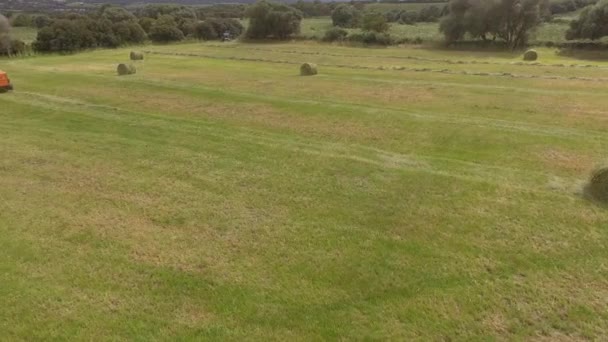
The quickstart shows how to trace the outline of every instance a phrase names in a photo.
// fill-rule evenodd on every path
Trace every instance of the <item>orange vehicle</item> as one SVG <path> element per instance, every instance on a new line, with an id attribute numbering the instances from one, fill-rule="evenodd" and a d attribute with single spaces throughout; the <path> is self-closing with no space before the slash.
<path id="1" fill-rule="evenodd" d="M 5 92 L 11 90 L 13 90 L 13 87 L 7 74 L 6 73 L 6 72 L 0 70 L 0 92 Z"/>

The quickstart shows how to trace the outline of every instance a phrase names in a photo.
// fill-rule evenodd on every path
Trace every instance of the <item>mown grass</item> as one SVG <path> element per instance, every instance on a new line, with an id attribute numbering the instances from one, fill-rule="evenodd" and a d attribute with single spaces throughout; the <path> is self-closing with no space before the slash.
<path id="1" fill-rule="evenodd" d="M 127 60 L 130 49 L 95 51 L 69 56 L 44 56 L 0 61 L 15 83 L 16 91 L 0 96 L 0 279 L 0 334 L 5 340 L 60 339 L 209 339 L 260 340 L 376 339 L 410 340 L 535 339 L 600 339 L 608 333 L 608 270 L 605 265 L 608 211 L 581 198 L 579 188 L 595 165 L 604 160 L 608 141 L 605 112 L 608 63 L 576 60 L 540 48 L 540 65 L 517 65 L 520 54 L 407 48 L 361 49 L 310 43 L 260 44 L 194 44 L 142 47 L 150 52 L 134 76 L 116 77 L 115 64 Z M 304 78 L 298 76 L 300 62 L 318 63 L 320 75 Z M 432 72 L 436 69 L 489 73 L 485 76 Z M 501 73 L 555 77 L 550 79 L 496 76 Z M 398 65 L 417 69 L 400 71 L 387 68 Z"/>

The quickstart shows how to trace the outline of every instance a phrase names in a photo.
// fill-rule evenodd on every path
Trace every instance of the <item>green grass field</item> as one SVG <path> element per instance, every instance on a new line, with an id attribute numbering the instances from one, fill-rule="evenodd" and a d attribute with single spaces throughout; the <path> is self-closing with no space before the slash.
<path id="1" fill-rule="evenodd" d="M 43 56 L 0 61 L 0 68 L 10 72 L 16 91 L 0 95 L 0 334 L 3 340 L 362 340 L 602 340 L 608 333 L 607 210 L 583 199 L 579 191 L 592 169 L 605 160 L 608 146 L 606 103 L 608 88 L 608 62 L 571 59 L 540 48 L 540 65 L 519 64 L 520 54 L 399 48 L 363 49 L 308 43 L 260 44 L 196 44 L 141 47 L 149 53 L 134 76 L 116 77 L 115 66 L 128 58 L 128 49 L 95 51 L 68 56 Z M 317 62 L 320 74 L 313 77 L 298 76 L 299 62 Z"/>

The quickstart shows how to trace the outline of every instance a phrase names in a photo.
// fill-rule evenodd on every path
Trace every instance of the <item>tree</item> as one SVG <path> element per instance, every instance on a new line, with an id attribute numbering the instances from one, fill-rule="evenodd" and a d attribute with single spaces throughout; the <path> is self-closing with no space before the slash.
<path id="1" fill-rule="evenodd" d="M 98 9 L 101 17 L 109 20 L 114 23 L 118 22 L 129 21 L 133 21 L 137 20 L 135 16 L 124 8 L 109 5 L 105 5 Z"/>
<path id="2" fill-rule="evenodd" d="M 331 15 L 332 19 L 333 25 L 345 28 L 349 28 L 356 27 L 358 24 L 361 12 L 354 7 L 350 5 L 344 4 L 340 4 L 333 10 Z"/>
<path id="3" fill-rule="evenodd" d="M 218 38 L 218 34 L 211 23 L 207 21 L 203 21 L 205 22 L 200 22 L 196 25 L 195 29 L 195 33 L 194 33 L 196 38 L 202 40 L 214 40 Z"/>
<path id="4" fill-rule="evenodd" d="M 23 13 L 21 13 L 16 15 L 11 18 L 12 26 L 15 27 L 28 27 L 32 26 L 32 18 L 29 14 Z"/>
<path id="5" fill-rule="evenodd" d="M 48 15 L 38 15 L 33 19 L 33 23 L 36 28 L 41 29 L 51 24 L 52 20 Z"/>
<path id="6" fill-rule="evenodd" d="M 259 39 L 270 38 L 285 39 L 300 32 L 300 25 L 302 18 L 302 13 L 298 10 L 292 7 L 282 4 L 276 4 L 262 0 L 251 6 L 247 14 L 250 19 L 248 28 L 246 34 L 247 38 Z"/>
<path id="7" fill-rule="evenodd" d="M 11 42 L 10 33 L 10 27 L 9 20 L 1 14 L 0 15 L 0 49 L 5 50 L 9 50 L 10 48 L 10 40 Z"/>
<path id="8" fill-rule="evenodd" d="M 539 25 L 541 21 L 541 0 L 501 0 L 497 9 L 495 8 L 490 12 L 492 16 L 497 18 L 499 23 L 497 32 L 497 36 L 505 41 L 509 47 L 514 48 L 523 46 L 527 43 L 529 31 Z"/>
<path id="9" fill-rule="evenodd" d="M 413 25 L 417 22 L 418 16 L 417 12 L 404 10 L 400 14 L 398 22 L 402 24 Z"/>
<path id="10" fill-rule="evenodd" d="M 148 33 L 151 27 L 155 22 L 155 20 L 151 18 L 147 17 L 142 17 L 144 18 L 140 18 L 138 21 L 143 30 L 147 33 Z"/>
<path id="11" fill-rule="evenodd" d="M 49 26 L 39 31 L 34 46 L 35 50 L 43 52 L 75 52 L 82 49 L 94 47 L 96 42 L 95 38 L 87 28 L 82 20 L 73 20 L 61 19 L 55 21 Z"/>
<path id="12" fill-rule="evenodd" d="M 244 29 L 241 23 L 235 19 L 231 19 L 213 18 L 214 19 L 209 19 L 203 22 L 199 22 L 196 26 L 194 35 L 199 39 L 204 40 L 213 40 L 222 38 L 223 34 L 227 31 L 231 37 L 237 37 L 241 35 Z"/>
<path id="13" fill-rule="evenodd" d="M 587 7 L 581 12 L 579 18 L 570 22 L 570 27 L 566 34 L 566 39 L 570 40 L 575 39 L 589 39 L 593 40 L 608 36 L 608 0 L 605 0 L 593 6 Z"/>
<path id="14" fill-rule="evenodd" d="M 156 24 L 151 27 L 148 37 L 153 41 L 156 42 L 164 43 L 183 40 L 184 38 L 183 32 L 179 30 L 176 26 L 164 25 L 156 25 Z"/>
<path id="15" fill-rule="evenodd" d="M 502 40 L 511 48 L 523 47 L 527 42 L 529 32 L 540 23 L 544 0 L 451 0 L 450 5 L 450 13 L 441 21 L 440 28 L 448 42 L 460 40 L 467 34 L 474 38 L 479 38 L 486 40 L 491 36 L 493 41 L 498 38 Z"/>
<path id="16" fill-rule="evenodd" d="M 372 13 L 366 13 L 363 17 L 361 27 L 364 31 L 373 31 L 381 33 L 386 31 L 390 28 L 384 16 L 378 13 L 370 12 Z"/>
<path id="17" fill-rule="evenodd" d="M 419 22 L 433 22 L 437 20 L 441 17 L 441 10 L 438 6 L 430 5 L 432 6 L 428 6 L 421 9 L 418 14 L 418 18 L 417 18 Z"/>

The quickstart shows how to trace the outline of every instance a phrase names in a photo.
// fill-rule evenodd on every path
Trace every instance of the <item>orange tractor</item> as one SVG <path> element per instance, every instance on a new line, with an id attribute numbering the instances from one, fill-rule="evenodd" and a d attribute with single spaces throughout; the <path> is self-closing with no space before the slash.
<path id="1" fill-rule="evenodd" d="M 5 92 L 12 90 L 13 90 L 13 87 L 7 74 L 6 73 L 6 72 L 0 70 L 0 93 Z"/>

